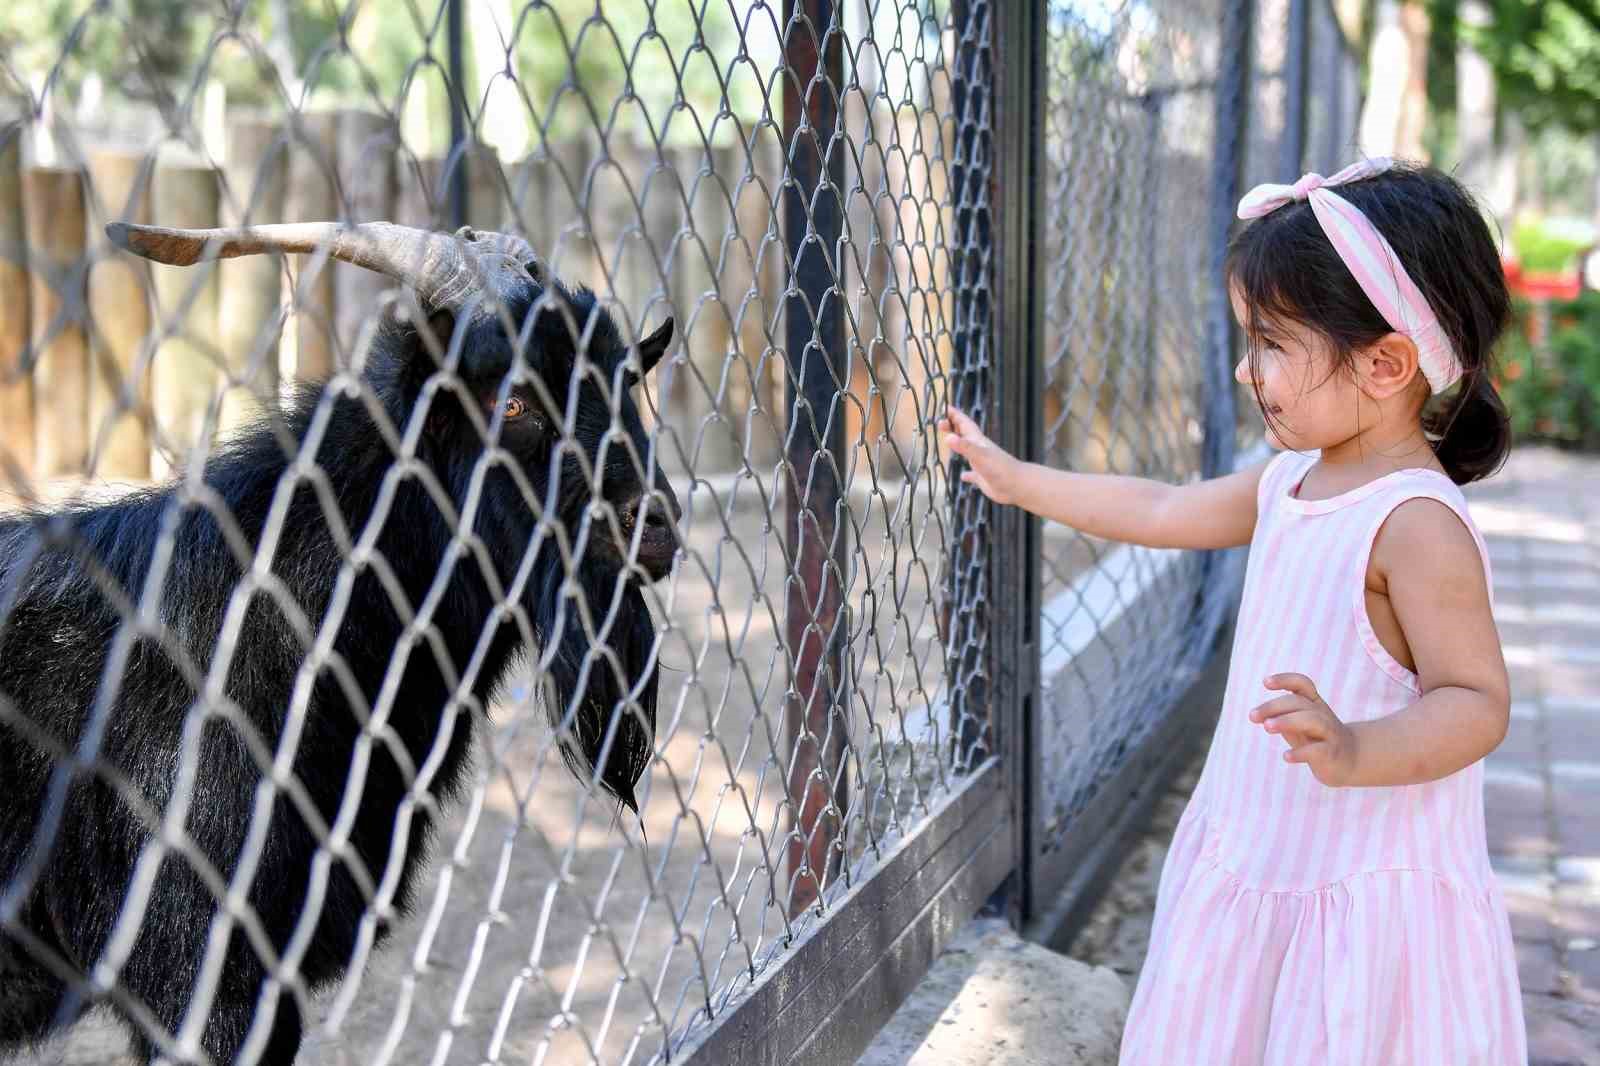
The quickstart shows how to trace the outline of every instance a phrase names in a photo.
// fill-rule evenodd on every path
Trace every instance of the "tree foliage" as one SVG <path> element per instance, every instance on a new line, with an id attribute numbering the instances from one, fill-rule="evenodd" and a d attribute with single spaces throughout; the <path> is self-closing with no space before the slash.
<path id="1" fill-rule="evenodd" d="M 1600 0 L 1488 0 L 1488 23 L 1477 27 L 1452 17 L 1452 30 L 1486 58 L 1494 70 L 1501 107 L 1514 112 L 1529 128 L 1560 126 L 1579 133 L 1600 132 Z M 1440 5 L 1455 8 L 1454 0 Z"/>

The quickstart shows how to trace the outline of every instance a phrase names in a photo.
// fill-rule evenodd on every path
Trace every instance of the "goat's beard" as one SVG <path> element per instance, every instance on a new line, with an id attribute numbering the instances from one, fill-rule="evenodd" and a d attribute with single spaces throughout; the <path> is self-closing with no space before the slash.
<path id="1" fill-rule="evenodd" d="M 595 781 L 636 814 L 639 808 L 633 788 L 648 766 L 653 752 L 658 678 L 654 656 L 655 632 L 647 602 L 636 583 L 603 571 L 593 574 L 582 571 L 573 576 L 598 642 L 592 640 L 576 602 L 562 600 L 563 573 L 558 562 L 543 584 L 538 613 L 539 634 L 547 648 L 548 674 L 544 703 L 565 764 L 583 782 Z"/>

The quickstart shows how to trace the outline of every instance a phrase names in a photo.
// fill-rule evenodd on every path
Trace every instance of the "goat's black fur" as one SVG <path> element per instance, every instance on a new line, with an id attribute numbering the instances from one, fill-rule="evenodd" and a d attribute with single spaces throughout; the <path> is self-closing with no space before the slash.
<path id="1" fill-rule="evenodd" d="M 653 489 L 659 514 L 677 508 L 668 485 L 640 483 L 648 442 L 627 387 L 636 382 L 616 327 L 586 290 L 571 294 L 554 285 L 505 310 L 523 328 L 518 361 L 498 313 L 430 319 L 461 353 L 445 373 L 420 328 L 387 319 L 362 370 L 368 397 L 342 396 L 325 422 L 316 415 L 322 387 L 307 387 L 281 412 L 217 451 L 202 477 L 227 520 L 163 487 L 106 504 L 0 518 L 0 903 L 0 1051 L 38 1039 L 65 1022 L 109 940 L 135 876 L 135 863 L 177 795 L 185 728 L 217 649 L 234 645 L 223 688 L 237 715 L 210 713 L 201 726 L 185 834 L 226 883 L 240 865 L 263 768 L 246 735 L 271 759 L 290 726 L 298 675 L 326 618 L 333 654 L 315 675 L 293 758 L 293 775 L 316 808 L 312 820 L 286 791 L 277 792 L 247 900 L 277 955 L 287 947 L 307 900 L 314 857 L 352 784 L 362 787 L 345 854 L 334 858 L 299 975 L 311 989 L 338 979 L 351 963 L 361 922 L 391 861 L 400 870 L 392 904 L 402 914 L 412 902 L 435 806 L 421 793 L 404 833 L 395 829 L 419 770 L 442 745 L 425 793 L 443 801 L 462 788 L 472 726 L 521 648 L 542 658 L 548 708 L 569 764 L 636 809 L 633 786 L 649 762 L 655 711 L 654 628 L 637 579 L 661 577 L 670 561 L 660 523 L 627 536 L 601 514 L 574 444 L 598 473 L 601 497 L 623 513 Z M 133 947 L 116 979 L 125 1015 L 138 1003 L 165 1031 L 176 1034 L 195 990 L 217 897 L 188 857 L 169 851 L 154 880 Z M 236 923 L 200 1043 L 213 1062 L 234 1062 L 250 1028 L 268 968 Z M 302 480 L 283 515 L 270 571 L 294 602 L 288 611 L 265 589 L 253 593 L 234 641 L 223 636 L 232 593 L 250 565 L 295 455 L 322 423 L 311 459 L 326 478 L 325 492 Z M 374 514 L 407 428 L 416 433 L 415 455 L 460 516 L 476 492 L 476 511 L 460 531 L 480 539 L 483 551 L 463 550 L 441 504 L 417 471 L 395 482 L 385 517 Z M 159 593 L 159 634 L 133 636 L 120 672 L 111 655 L 164 541 L 172 557 Z M 282 992 L 261 1062 L 290 1064 L 302 1039 L 296 997 Z M 80 748 L 103 686 L 117 684 L 91 762 L 50 791 L 62 754 Z M 390 669 L 403 671 L 363 772 L 351 766 Z M 429 601 L 442 655 L 425 635 L 400 659 L 404 618 Z M 646 372 L 670 339 L 670 322 L 638 348 Z M 531 497 L 563 531 L 570 555 L 539 527 Z M 371 536 L 372 557 L 349 566 L 340 539 L 357 542 Z M 616 440 L 601 448 L 614 408 L 636 455 Z M 473 486 L 489 434 L 503 451 Z M 585 599 L 591 631 L 567 593 L 569 575 Z M 495 609 L 520 584 L 521 617 Z M 147 1060 L 158 1048 L 137 1024 L 136 1039 Z M 387 436 L 368 404 L 374 398 L 394 430 Z M 404 602 L 399 606 L 380 572 L 386 567 Z M 658 537 L 644 566 L 646 536 Z"/>

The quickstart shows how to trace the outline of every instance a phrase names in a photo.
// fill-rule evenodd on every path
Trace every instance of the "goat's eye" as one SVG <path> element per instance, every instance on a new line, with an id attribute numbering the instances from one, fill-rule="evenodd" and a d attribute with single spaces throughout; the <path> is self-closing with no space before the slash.
<path id="1" fill-rule="evenodd" d="M 508 421 L 517 420 L 526 416 L 530 412 L 527 403 L 519 397 L 512 396 L 507 399 L 504 410 L 504 418 Z"/>

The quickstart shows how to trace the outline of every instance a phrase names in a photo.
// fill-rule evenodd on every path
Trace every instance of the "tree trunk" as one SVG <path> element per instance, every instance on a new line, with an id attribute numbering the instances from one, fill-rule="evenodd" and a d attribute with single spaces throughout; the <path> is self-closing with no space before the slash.
<path id="1" fill-rule="evenodd" d="M 1393 155 L 1413 159 L 1426 159 L 1421 136 L 1426 119 L 1426 58 L 1428 26 L 1427 12 L 1417 0 L 1379 0 L 1370 52 L 1371 84 L 1360 127 L 1360 149 L 1369 156 Z"/>
<path id="2" fill-rule="evenodd" d="M 1487 60 L 1462 40 L 1456 50 L 1458 178 L 1476 196 L 1485 197 L 1491 190 L 1493 172 L 1495 91 L 1493 72 Z M 1485 0 L 1464 0 L 1459 11 L 1459 19 L 1466 25 L 1481 26 L 1487 23 L 1490 14 Z"/>

